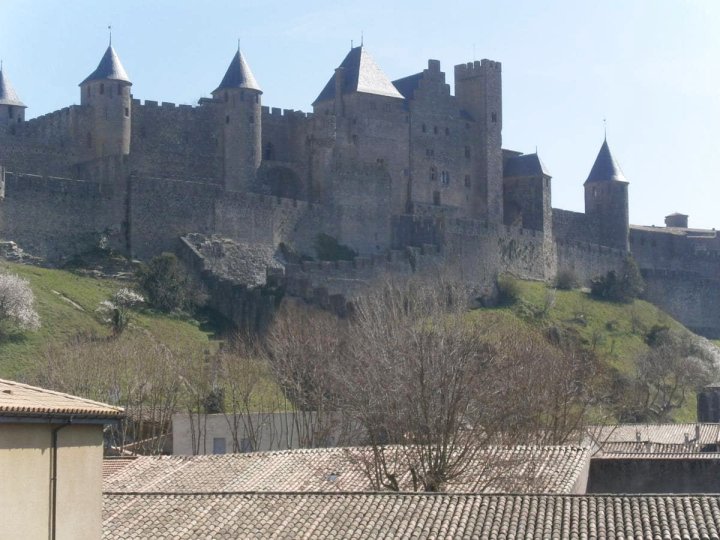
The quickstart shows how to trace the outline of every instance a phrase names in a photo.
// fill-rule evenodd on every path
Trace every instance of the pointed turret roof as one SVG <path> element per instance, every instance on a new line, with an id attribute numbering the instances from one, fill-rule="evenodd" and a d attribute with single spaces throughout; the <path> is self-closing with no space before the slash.
<path id="1" fill-rule="evenodd" d="M 379 95 L 403 99 L 403 96 L 367 52 L 362 45 L 351 49 L 339 67 L 344 69 L 342 90 L 343 94 L 355 92 Z M 313 104 L 334 98 L 335 93 L 335 77 L 332 77 L 328 82 Z"/>
<path id="2" fill-rule="evenodd" d="M 262 91 L 253 74 L 243 54 L 238 50 L 234 56 L 219 86 L 214 92 L 224 89 L 238 88 L 262 92 Z"/>
<path id="3" fill-rule="evenodd" d="M 112 45 L 109 45 L 100 62 L 96 70 L 87 77 L 81 84 L 92 81 L 101 80 L 113 80 L 131 83 L 131 82 L 119 58 Z"/>
<path id="4" fill-rule="evenodd" d="M 587 182 L 595 182 L 616 181 L 627 182 L 619 165 L 611 153 L 606 138 L 602 145 L 594 164 L 586 181 Z"/>
<path id="5" fill-rule="evenodd" d="M 0 105 L 9 105 L 21 107 L 26 107 L 19 98 L 15 90 L 9 80 L 5 75 L 1 67 L 0 69 Z"/>

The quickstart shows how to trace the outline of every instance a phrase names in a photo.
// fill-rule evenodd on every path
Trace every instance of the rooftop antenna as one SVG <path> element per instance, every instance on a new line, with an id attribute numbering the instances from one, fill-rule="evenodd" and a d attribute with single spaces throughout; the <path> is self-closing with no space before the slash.
<path id="1" fill-rule="evenodd" d="M 351 39 L 351 49 L 354 48 L 354 41 L 355 40 Z"/>
<path id="2" fill-rule="evenodd" d="M 239 36 L 237 41 L 238 43 L 238 52 L 240 52 L 241 48 L 241 39 Z"/>
<path id="3" fill-rule="evenodd" d="M 607 129 L 606 118 L 603 118 L 604 130 L 604 139 L 606 142 L 607 136 Z"/>
<path id="4" fill-rule="evenodd" d="M 110 25 L 108 25 L 109 37 L 109 44 L 111 47 L 112 43 L 112 26 Z"/>
<path id="5" fill-rule="evenodd" d="M 362 29 L 361 32 L 361 45 L 359 46 L 363 47 L 364 41 L 364 37 Z"/>

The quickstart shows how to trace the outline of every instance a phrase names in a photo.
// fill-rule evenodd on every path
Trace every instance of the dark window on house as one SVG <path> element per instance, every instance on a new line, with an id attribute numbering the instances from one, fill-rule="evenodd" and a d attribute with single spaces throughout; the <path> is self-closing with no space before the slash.
<path id="1" fill-rule="evenodd" d="M 213 440 L 213 454 L 226 454 L 226 439 L 223 437 L 214 437 Z"/>
<path id="2" fill-rule="evenodd" d="M 471 180 L 469 175 L 465 175 L 464 179 L 464 183 L 465 187 L 470 187 L 471 185 Z"/>
<path id="3" fill-rule="evenodd" d="M 230 117 L 228 116 L 226 116 L 225 120 L 226 124 L 229 124 L 230 122 Z"/>
<path id="4" fill-rule="evenodd" d="M 125 112 L 125 117 L 129 117 L 129 108 L 126 107 L 124 110 Z"/>
<path id="5" fill-rule="evenodd" d="M 243 453 L 253 452 L 254 448 L 251 440 L 247 438 L 242 438 L 240 442 L 240 452 Z"/>
<path id="6" fill-rule="evenodd" d="M 104 94 L 104 83 L 101 83 L 100 86 L 100 92 L 99 92 L 101 95 Z"/>
<path id="7" fill-rule="evenodd" d="M 448 171 L 442 171 L 441 174 L 441 182 L 443 186 L 445 186 L 449 185 L 450 181 L 450 176 Z"/>
<path id="8" fill-rule="evenodd" d="M 464 149 L 464 156 L 469 159 L 471 156 L 471 150 L 469 146 L 465 146 Z"/>
<path id="9" fill-rule="evenodd" d="M 436 181 L 437 179 L 437 170 L 434 166 L 430 168 L 430 180 L 432 181 Z"/>
<path id="10" fill-rule="evenodd" d="M 434 191 L 433 194 L 433 204 L 436 205 L 440 205 L 441 203 L 441 199 L 440 192 L 438 191 Z"/>
<path id="11" fill-rule="evenodd" d="M 496 123 L 497 121 L 497 115 L 494 111 L 492 114 L 491 112 L 491 121 L 492 123 Z"/>

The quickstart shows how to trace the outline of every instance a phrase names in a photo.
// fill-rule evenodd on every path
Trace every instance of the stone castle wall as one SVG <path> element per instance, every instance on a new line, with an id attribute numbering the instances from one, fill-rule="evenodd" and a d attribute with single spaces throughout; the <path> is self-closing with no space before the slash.
<path id="1" fill-rule="evenodd" d="M 53 259 L 63 259 L 96 247 L 104 235 L 110 234 L 109 224 L 99 217 L 108 213 L 114 196 L 113 188 L 98 182 L 79 181 L 71 179 L 5 172 L 4 177 L 4 196 L 0 204 L 0 227 L 4 238 L 12 239 L 30 253 L 43 255 Z"/>

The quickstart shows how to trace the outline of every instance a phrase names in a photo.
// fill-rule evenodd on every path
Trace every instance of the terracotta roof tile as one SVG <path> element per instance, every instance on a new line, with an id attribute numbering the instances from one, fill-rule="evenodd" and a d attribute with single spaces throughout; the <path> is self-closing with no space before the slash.
<path id="1" fill-rule="evenodd" d="M 116 539 L 137 538 L 177 539 L 194 538 L 431 538 L 542 539 L 546 538 L 659 539 L 720 539 L 720 495 L 681 496 L 640 495 L 636 496 L 611 496 L 435 494 L 359 493 L 259 493 L 149 494 L 112 493 L 104 495 L 103 519 L 104 523 L 103 537 Z"/>
<path id="2" fill-rule="evenodd" d="M 12 381 L 0 379 L 0 416 L 27 417 L 71 416 L 99 418 L 119 418 L 123 416 L 125 411 L 121 408 L 63 393 L 53 391 Z"/>
<path id="3" fill-rule="evenodd" d="M 330 491 L 347 492 L 372 491 L 372 487 L 362 471 L 359 460 L 367 454 L 368 448 L 348 448 L 311 449 L 253 453 L 199 456 L 141 456 L 105 481 L 104 490 L 110 492 L 183 492 L 285 491 L 314 492 Z M 521 446 L 490 448 L 480 454 L 464 476 L 447 487 L 450 492 L 525 492 L 570 493 L 589 462 L 589 451 L 583 448 L 567 446 L 548 446 L 540 447 Z M 402 489 L 410 489 L 410 478 L 401 478 Z"/>

